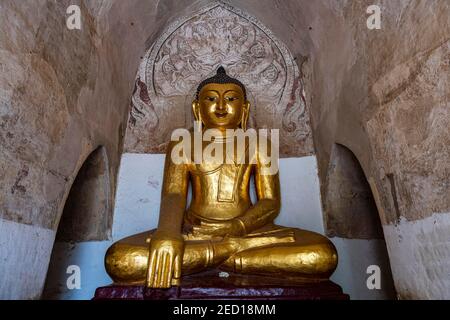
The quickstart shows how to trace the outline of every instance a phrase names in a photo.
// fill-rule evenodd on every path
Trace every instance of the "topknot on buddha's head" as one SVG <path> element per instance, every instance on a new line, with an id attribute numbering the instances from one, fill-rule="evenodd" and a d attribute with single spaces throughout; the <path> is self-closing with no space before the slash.
<path id="1" fill-rule="evenodd" d="M 200 91 L 205 85 L 213 83 L 218 84 L 225 84 L 232 83 L 237 85 L 241 87 L 242 90 L 244 95 L 244 99 L 247 100 L 246 91 L 245 87 L 242 82 L 236 79 L 229 76 L 226 72 L 223 66 L 220 66 L 217 70 L 216 75 L 213 76 L 202 81 L 199 85 L 197 89 L 196 96 L 196 100 L 198 100 Z"/>

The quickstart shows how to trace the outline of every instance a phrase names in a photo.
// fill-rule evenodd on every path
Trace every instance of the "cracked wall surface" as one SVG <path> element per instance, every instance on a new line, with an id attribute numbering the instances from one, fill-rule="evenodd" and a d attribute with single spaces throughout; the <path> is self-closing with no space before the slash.
<path id="1" fill-rule="evenodd" d="M 298 66 L 288 49 L 260 21 L 237 8 L 223 3 L 214 2 L 177 20 L 169 25 L 146 53 L 141 62 L 131 103 L 131 107 L 124 147 L 125 152 L 146 153 L 164 153 L 173 131 L 178 128 L 189 128 L 193 127 L 192 105 L 198 84 L 215 73 L 219 66 L 223 66 L 229 75 L 240 80 L 245 85 L 250 107 L 248 127 L 256 129 L 267 128 L 280 130 L 280 156 L 285 157 L 305 156 L 314 153 L 309 117 L 309 110 L 305 102 L 305 94 Z"/>
<path id="2" fill-rule="evenodd" d="M 449 165 L 450 125 L 450 88 L 449 73 L 450 3 L 443 1 L 378 1 L 382 11 L 381 30 L 368 30 L 365 26 L 367 15 L 362 14 L 371 1 L 315 2 L 327 7 L 330 16 L 327 23 L 322 24 L 320 19 L 311 21 L 313 46 L 310 64 L 306 66 L 310 72 L 311 110 L 313 133 L 319 164 L 323 196 L 330 190 L 326 180 L 333 143 L 339 143 L 347 147 L 356 155 L 371 186 L 383 228 L 397 291 L 399 298 L 450 298 L 443 270 L 448 270 L 448 256 L 450 252 L 450 243 L 448 237 L 448 210 L 450 206 Z M 432 216 L 441 217 L 435 220 L 441 227 L 429 228 L 429 221 Z M 328 23 L 334 26 L 330 32 L 321 33 Z M 427 229 L 429 236 L 423 237 L 423 228 Z"/>
<path id="3" fill-rule="evenodd" d="M 366 9 L 374 1 L 300 0 L 284 1 L 262 0 L 234 0 L 229 3 L 255 16 L 283 42 L 296 60 L 303 79 L 321 185 L 322 199 L 328 190 L 326 179 L 333 145 L 338 143 L 348 148 L 356 156 L 371 187 L 383 227 L 397 291 L 403 298 L 450 298 L 442 275 L 447 265 L 450 246 L 447 235 L 449 200 L 449 74 L 450 2 L 438 0 L 377 1 L 382 10 L 381 30 L 368 30 Z M 101 145 L 106 149 L 111 190 L 109 202 L 113 203 L 116 178 L 136 75 L 145 53 L 171 22 L 193 10 L 189 5 L 196 7 L 212 2 L 131 0 L 89 1 L 4 0 L 0 4 L 0 105 L 0 211 L 1 225 L 10 231 L 0 233 L 0 240 L 8 254 L 19 247 L 17 260 L 45 271 L 49 255 L 39 255 L 36 248 L 49 252 L 67 196 L 78 171 L 91 152 Z M 82 30 L 69 30 L 65 27 L 66 9 L 71 4 L 79 4 L 82 12 Z M 10 297 L 38 297 L 42 279 L 27 278 L 29 282 Z M 10 234 L 21 234 L 22 227 L 29 231 L 35 228 L 42 237 L 22 237 L 13 246 Z M 4 286 L 8 287 L 9 272 L 16 272 L 12 264 L 0 276 Z M 438 216 L 436 229 L 429 227 L 429 218 Z M 345 223 L 348 218 L 343 214 L 339 223 Z M 427 247 L 419 251 L 419 245 Z"/>

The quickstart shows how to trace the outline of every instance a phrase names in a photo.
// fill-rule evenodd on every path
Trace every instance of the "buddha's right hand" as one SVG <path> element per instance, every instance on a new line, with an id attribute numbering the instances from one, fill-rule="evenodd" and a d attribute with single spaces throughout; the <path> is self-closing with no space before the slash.
<path id="1" fill-rule="evenodd" d="M 173 234 L 168 232 L 157 230 L 151 236 L 149 252 L 149 263 L 147 273 L 147 287 L 156 288 L 168 288 L 172 285 L 179 285 L 181 275 L 181 271 L 184 248 L 184 241 L 181 234 Z"/>

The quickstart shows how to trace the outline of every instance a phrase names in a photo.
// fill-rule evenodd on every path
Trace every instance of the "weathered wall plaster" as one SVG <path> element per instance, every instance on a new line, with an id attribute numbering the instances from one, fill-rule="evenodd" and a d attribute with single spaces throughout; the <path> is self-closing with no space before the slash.
<path id="1" fill-rule="evenodd" d="M 449 82 L 448 75 L 450 20 L 450 2 L 438 0 L 377 1 L 382 9 L 382 30 L 369 30 L 366 26 L 366 9 L 373 1 L 288 0 L 281 2 L 269 0 L 234 0 L 229 2 L 256 17 L 283 43 L 297 60 L 307 96 L 322 193 L 326 191 L 326 178 L 333 144 L 339 143 L 346 146 L 355 154 L 378 197 L 377 205 L 385 231 L 403 218 L 419 225 L 429 217 L 449 212 L 448 121 Z M 193 1 L 152 1 L 148 0 L 108 1 L 53 1 L 39 0 L 22 2 L 3 0 L 0 12 L 0 69 L 0 175 L 3 179 L 0 188 L 0 217 L 6 220 L 55 231 L 68 193 L 78 171 L 89 154 L 102 144 L 107 150 L 112 192 L 116 184 L 115 180 L 129 111 L 128 107 L 138 68 L 145 52 L 174 20 L 194 12 L 211 1 L 201 1 L 188 8 Z M 426 272 L 420 273 L 404 267 L 403 275 L 398 280 L 400 297 L 432 298 L 442 296 L 442 290 L 431 290 L 425 285 L 430 282 L 444 286 L 444 280 Z M 447 258 L 449 247 L 440 243 L 446 232 L 439 229 L 436 236 L 423 239 L 431 254 L 428 259 L 419 260 L 425 269 Z M 71 4 L 80 4 L 83 17 L 82 30 L 69 31 L 65 26 L 66 9 Z M 409 251 L 419 251 L 418 242 L 389 244 L 393 238 L 386 235 L 391 258 Z M 29 248 L 16 251 L 24 260 L 36 244 L 28 238 L 19 238 L 5 245 Z M 34 298 L 36 290 L 31 287 L 21 287 L 20 298 Z M 414 286 L 404 287 L 405 279 L 418 278 Z M 0 280 L 13 278 L 15 274 L 1 273 Z M 406 238 L 405 229 L 399 229 L 399 234 Z M 38 270 L 49 262 L 43 261 Z"/>
<path id="2" fill-rule="evenodd" d="M 45 282 L 48 264 L 52 252 L 52 248 L 55 237 L 54 231 L 36 226 L 28 225 L 2 219 L 0 219 L 0 273 L 1 277 L 0 286 L 0 300 L 13 299 L 39 299 L 43 287 Z"/>
<path id="3" fill-rule="evenodd" d="M 44 297 L 63 299 L 91 299 L 97 287 L 110 284 L 111 280 L 104 271 L 103 258 L 108 246 L 124 237 L 155 228 L 158 221 L 164 161 L 164 155 L 154 154 L 124 154 L 121 161 L 114 218 L 112 241 L 72 243 L 57 243 L 54 250 Z M 350 295 L 352 299 L 386 299 L 394 297 L 393 288 L 384 242 L 380 240 L 349 240 L 351 239 L 331 238 L 339 253 L 339 265 L 332 279 L 343 287 L 344 291 Z M 320 202 L 320 192 L 316 159 L 314 155 L 300 158 L 288 158 L 280 160 L 280 176 L 282 192 L 282 210 L 276 222 L 281 225 L 303 228 L 324 234 L 323 217 Z M 381 269 L 382 290 L 369 290 L 365 284 L 368 276 L 366 272 L 368 265 L 378 265 Z M 67 266 L 72 264 L 80 266 L 81 272 L 81 290 L 67 290 L 66 281 L 69 276 L 66 272 Z M 252 188 L 253 200 L 255 199 L 254 188 Z"/>
<path id="4" fill-rule="evenodd" d="M 225 67 L 227 73 L 244 83 L 251 106 L 250 117 L 248 125 L 253 128 L 280 129 L 280 153 L 281 157 L 309 155 L 313 153 L 313 149 L 308 109 L 305 102 L 305 94 L 297 64 L 288 49 L 259 21 L 241 10 L 225 4 L 216 2 L 173 22 L 153 44 L 142 60 L 133 94 L 130 114 L 125 141 L 125 152 L 161 153 L 165 150 L 173 130 L 181 127 L 190 128 L 193 124 L 192 109 L 191 104 L 194 99 L 197 87 L 200 82 L 214 74 L 219 66 Z"/>
<path id="5" fill-rule="evenodd" d="M 377 206 L 385 232 L 386 241 L 393 270 L 397 268 L 393 275 L 400 298 L 414 297 L 419 299 L 442 298 L 443 290 L 430 289 L 429 282 L 437 288 L 448 287 L 443 276 L 436 277 L 436 272 L 417 272 L 407 266 L 415 261 L 425 270 L 434 270 L 435 266 L 447 260 L 450 246 L 441 242 L 448 232 L 440 228 L 435 229 L 435 236 L 424 238 L 422 245 L 428 248 L 421 260 L 395 259 L 405 255 L 412 257 L 410 252 L 421 252 L 419 242 L 397 241 L 385 231 L 392 229 L 398 221 L 416 221 L 418 227 L 431 215 L 450 211 L 449 163 L 450 127 L 448 123 L 450 94 L 449 67 L 450 3 L 446 1 L 412 1 L 378 1 L 382 11 L 381 30 L 370 30 L 365 26 L 368 15 L 364 12 L 373 1 L 349 1 L 345 2 L 315 1 L 312 7 L 303 6 L 303 14 L 307 15 L 320 12 L 320 19 L 309 20 L 312 44 L 308 55 L 311 59 L 304 64 L 305 88 L 311 91 L 311 120 L 319 166 L 322 194 L 327 190 L 326 180 L 332 147 L 335 142 L 347 146 L 356 156 L 379 199 Z M 399 237 L 410 238 L 406 227 L 396 230 Z M 414 285 L 405 285 L 408 278 Z"/>
<path id="6" fill-rule="evenodd" d="M 396 225 L 387 225 L 383 227 L 386 241 L 389 252 L 394 253 L 390 255 L 393 277 L 395 278 L 397 291 L 400 299 L 441 299 L 450 300 L 450 213 L 437 213 L 422 220 L 408 221 L 403 217 Z"/>

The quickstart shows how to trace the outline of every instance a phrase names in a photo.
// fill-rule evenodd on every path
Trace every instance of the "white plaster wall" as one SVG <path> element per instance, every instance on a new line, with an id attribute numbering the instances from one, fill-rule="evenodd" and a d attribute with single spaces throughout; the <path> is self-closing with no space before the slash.
<path id="1" fill-rule="evenodd" d="M 394 285 L 392 280 L 389 262 L 386 252 L 385 244 L 383 240 L 346 239 L 336 237 L 331 239 L 337 249 L 339 257 L 338 267 L 330 279 L 340 285 L 345 293 L 349 294 L 351 299 L 358 300 L 368 300 L 395 299 Z M 367 274 L 367 268 L 373 264 L 379 267 L 381 272 L 380 277 L 381 286 L 380 290 L 376 289 L 368 289 L 367 284 L 367 279 L 373 273 Z"/>
<path id="2" fill-rule="evenodd" d="M 11 299 L 39 299 L 45 279 L 45 276 L 48 265 L 55 236 L 55 232 L 51 230 L 43 228 L 0 219 L 0 300 Z"/>
<path id="3" fill-rule="evenodd" d="M 393 267 L 392 272 L 396 282 L 397 290 L 401 293 L 400 298 L 405 299 L 450 299 L 450 213 L 439 213 L 421 220 L 413 221 L 408 221 L 402 217 L 399 223 L 395 225 L 387 225 L 383 226 L 384 233 Z"/>
<path id="4" fill-rule="evenodd" d="M 55 246 L 54 259 L 56 263 L 52 264 L 47 288 L 51 297 L 61 299 L 92 299 L 96 287 L 106 285 L 111 282 L 103 268 L 103 258 L 107 248 L 111 243 L 124 237 L 157 227 L 164 162 L 165 155 L 147 154 L 123 154 L 119 173 L 112 236 L 112 241 L 95 242 L 72 244 L 59 244 Z M 292 226 L 310 230 L 324 234 L 316 156 L 280 159 L 280 174 L 282 198 L 282 210 L 276 221 L 278 224 Z M 346 293 L 350 294 L 352 299 L 380 299 L 388 297 L 383 290 L 368 290 L 366 286 L 366 270 L 368 265 L 375 264 L 383 266 L 387 263 L 377 254 L 380 241 L 354 240 L 334 238 L 332 239 L 338 250 L 340 257 L 339 266 L 332 280 L 341 285 Z M 82 290 L 68 290 L 65 283 L 68 276 L 65 272 L 69 264 L 75 264 L 80 266 L 82 275 Z"/>
<path id="5" fill-rule="evenodd" d="M 119 239 L 132 234 L 155 228 L 158 220 L 162 181 L 165 155 L 133 154 L 123 154 L 119 176 L 113 227 L 113 239 Z M 319 185 L 316 166 L 316 160 L 314 156 L 298 158 L 288 158 L 280 160 L 280 173 L 282 201 L 282 211 L 276 222 L 283 225 L 295 226 L 322 233 L 324 230 L 321 209 Z M 251 189 L 254 198 L 254 184 Z"/>
<path id="6" fill-rule="evenodd" d="M 94 242 L 71 243 L 55 243 L 54 249 L 52 255 L 52 260 L 48 272 L 45 290 L 42 299 L 83 300 L 91 299 L 94 295 L 96 287 L 109 285 L 111 281 L 104 268 L 104 256 L 107 249 L 113 242 L 111 241 L 92 241 Z M 73 273 L 67 273 L 67 268 L 72 265 L 80 266 L 81 288 L 69 290 L 67 286 L 67 281 Z"/>
<path id="7" fill-rule="evenodd" d="M 115 211 L 113 219 L 113 230 L 112 234 L 114 240 L 151 229 L 156 227 L 158 220 L 165 154 L 127 154 L 122 156 L 118 180 L 118 186 L 116 194 L 116 198 Z"/>

